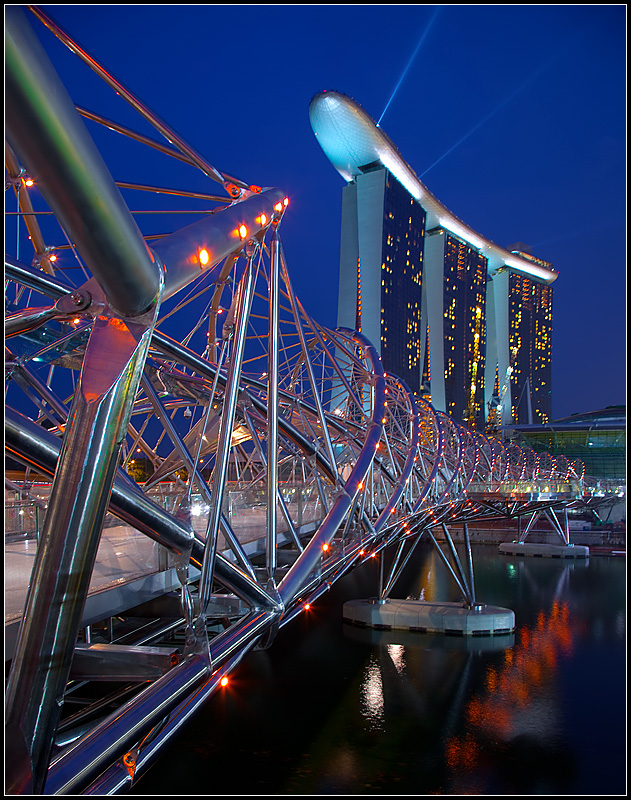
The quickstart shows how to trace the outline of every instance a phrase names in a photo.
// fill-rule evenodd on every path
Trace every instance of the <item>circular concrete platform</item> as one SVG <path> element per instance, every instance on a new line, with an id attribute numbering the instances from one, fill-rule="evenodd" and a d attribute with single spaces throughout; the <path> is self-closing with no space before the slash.
<path id="1" fill-rule="evenodd" d="M 465 653 L 476 652 L 502 652 L 515 645 L 515 632 L 491 635 L 447 635 L 443 633 L 422 632 L 396 629 L 377 629 L 353 623 L 343 623 L 344 636 L 363 645 L 378 646 L 394 644 L 414 648 L 449 651 Z"/>
<path id="2" fill-rule="evenodd" d="M 499 545 L 499 553 L 509 555 L 521 555 L 552 558 L 585 558 L 589 557 L 589 547 L 580 545 L 563 545 L 536 543 L 505 542 Z"/>
<path id="3" fill-rule="evenodd" d="M 345 622 L 363 627 L 368 627 L 379 630 L 401 630 L 462 636 L 485 636 L 507 634 L 515 630 L 515 619 L 514 612 L 508 609 L 484 605 L 470 609 L 460 603 L 447 603 L 389 599 L 382 601 L 373 598 L 362 600 L 354 600 L 346 602 L 343 607 L 343 618 Z"/>

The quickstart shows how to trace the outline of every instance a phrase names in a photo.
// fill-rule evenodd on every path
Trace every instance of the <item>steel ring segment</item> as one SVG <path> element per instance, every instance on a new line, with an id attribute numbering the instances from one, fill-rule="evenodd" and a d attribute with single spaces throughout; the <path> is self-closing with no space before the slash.
<path id="1" fill-rule="evenodd" d="M 363 445 L 355 464 L 331 508 L 314 536 L 280 583 L 278 589 L 285 608 L 289 609 L 296 600 L 310 574 L 321 559 L 324 545 L 328 545 L 351 509 L 354 499 L 362 484 L 375 457 L 376 447 L 381 437 L 383 429 L 382 417 L 386 396 L 386 382 L 380 358 L 374 346 L 361 333 L 340 329 L 360 346 L 370 365 L 374 383 L 371 415 Z"/>
<path id="2" fill-rule="evenodd" d="M 409 414 L 411 421 L 412 435 L 409 441 L 409 446 L 406 461 L 389 499 L 374 525 L 375 532 L 379 532 L 386 523 L 399 501 L 414 467 L 420 437 L 419 424 L 419 408 L 411 391 L 402 379 L 389 376 L 389 382 L 399 384 L 403 391 L 410 408 Z"/>
<path id="3" fill-rule="evenodd" d="M 5 259 L 6 274 L 10 279 L 20 282 L 57 300 L 72 290 L 57 279 L 39 272 L 24 264 L 13 259 Z M 177 360 L 211 381 L 215 379 L 216 371 L 212 364 L 167 335 L 154 330 L 152 337 L 152 345 L 165 356 Z M 288 424 L 286 420 L 279 418 L 279 429 L 306 454 L 316 459 L 317 467 L 331 482 L 335 483 L 336 475 L 334 466 L 298 431 Z M 267 417 L 267 405 L 254 395 L 249 395 L 253 405 L 260 414 Z M 262 382 L 242 376 L 243 385 L 249 384 L 257 388 L 266 388 Z M 225 380 L 220 373 L 218 381 L 223 387 Z M 330 424 L 336 425 L 337 421 L 333 419 Z"/>
<path id="4" fill-rule="evenodd" d="M 210 380 L 214 380 L 216 373 L 215 367 L 207 361 L 171 338 L 164 334 L 154 331 L 153 342 L 159 350 L 170 358 L 174 358 Z M 278 420 L 279 430 L 291 440 L 306 454 L 316 459 L 317 467 L 334 484 L 336 477 L 335 469 L 316 447 L 296 429 L 280 416 Z M 248 400 L 261 415 L 267 417 L 267 404 L 254 395 L 248 392 Z M 250 381 L 243 375 L 240 380 L 245 389 L 249 382 L 258 387 L 262 385 L 257 381 Z M 220 386 L 225 386 L 225 377 L 220 373 L 218 380 Z"/>

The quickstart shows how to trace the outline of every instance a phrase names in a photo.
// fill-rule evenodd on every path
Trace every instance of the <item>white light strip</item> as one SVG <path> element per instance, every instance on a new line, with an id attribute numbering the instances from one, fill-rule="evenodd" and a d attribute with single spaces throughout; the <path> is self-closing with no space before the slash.
<path id="1" fill-rule="evenodd" d="M 389 171 L 417 201 L 421 202 L 425 194 L 421 183 L 404 164 L 401 159 L 392 154 L 388 149 L 379 149 L 379 158 L 381 162 Z M 439 222 L 442 227 L 464 240 L 476 249 L 481 250 L 489 244 L 473 236 L 468 229 L 460 225 L 451 217 L 440 217 Z"/>
<path id="2" fill-rule="evenodd" d="M 476 249 L 481 251 L 484 247 L 488 247 L 489 244 L 471 235 L 467 229 L 457 224 L 450 218 L 439 218 L 440 226 L 462 239 Z"/>
<path id="3" fill-rule="evenodd" d="M 403 165 L 400 159 L 396 158 L 387 150 L 379 149 L 379 158 L 381 162 L 389 171 L 417 201 L 421 201 L 423 194 L 422 187 L 419 181 L 414 178 Z"/>
<path id="4" fill-rule="evenodd" d="M 503 260 L 507 266 L 523 273 L 528 274 L 546 281 L 549 281 L 551 276 L 557 277 L 557 273 L 551 270 L 535 265 L 528 261 L 514 258 L 507 258 Z"/>

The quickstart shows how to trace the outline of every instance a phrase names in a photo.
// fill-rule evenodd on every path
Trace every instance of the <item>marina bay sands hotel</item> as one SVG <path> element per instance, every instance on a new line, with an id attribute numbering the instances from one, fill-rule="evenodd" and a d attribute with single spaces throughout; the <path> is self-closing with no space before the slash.
<path id="1" fill-rule="evenodd" d="M 343 179 L 338 325 L 362 331 L 380 350 L 384 369 L 402 378 L 417 395 L 430 397 L 434 407 L 479 430 L 492 420 L 497 424 L 545 423 L 551 421 L 551 381 L 552 285 L 558 274 L 549 263 L 533 257 L 524 244 L 505 249 L 487 239 L 455 216 L 422 183 L 387 136 L 358 104 L 343 94 L 323 91 L 310 102 L 310 121 L 318 142 Z"/>

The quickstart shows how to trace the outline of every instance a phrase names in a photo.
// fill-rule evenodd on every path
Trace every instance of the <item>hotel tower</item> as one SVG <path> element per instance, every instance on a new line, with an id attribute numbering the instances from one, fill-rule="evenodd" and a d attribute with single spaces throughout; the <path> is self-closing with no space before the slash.
<path id="1" fill-rule="evenodd" d="M 527 245 L 502 248 L 467 226 L 430 193 L 399 153 L 398 149 L 362 108 L 347 96 L 334 92 L 322 92 L 310 102 L 311 126 L 324 152 L 345 181 L 342 198 L 341 247 L 338 310 L 338 325 L 360 330 L 378 347 L 385 369 L 402 378 L 417 395 L 429 397 L 436 408 L 479 430 L 492 421 L 498 424 L 548 422 L 551 414 L 551 380 L 552 284 L 558 275 L 549 263 L 533 257 Z"/>

